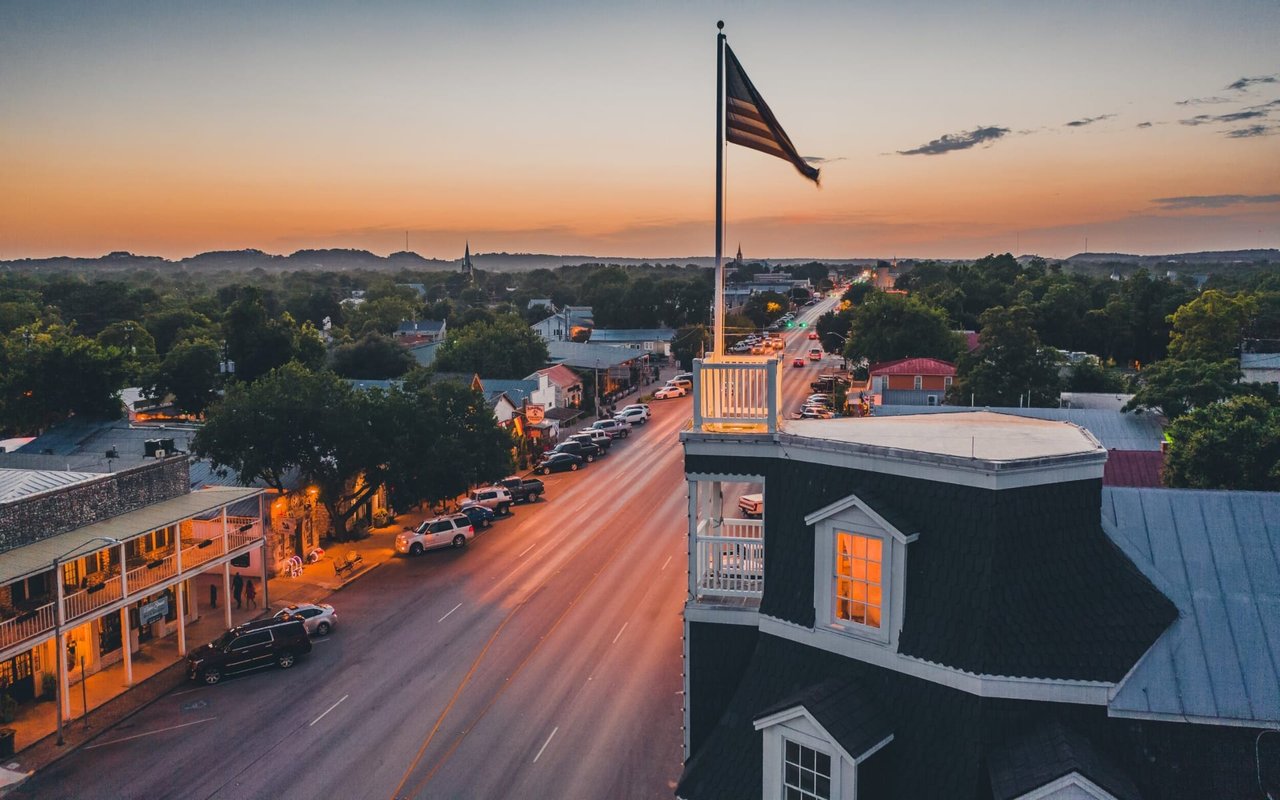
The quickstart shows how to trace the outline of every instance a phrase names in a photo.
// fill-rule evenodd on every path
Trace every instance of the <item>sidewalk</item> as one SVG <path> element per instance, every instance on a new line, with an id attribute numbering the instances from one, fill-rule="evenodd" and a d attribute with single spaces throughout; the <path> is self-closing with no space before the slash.
<path id="1" fill-rule="evenodd" d="M 123 663 L 114 664 L 70 686 L 72 721 L 64 721 L 64 746 L 56 745 L 55 703 L 46 701 L 24 706 L 14 721 L 2 726 L 15 729 L 15 756 L 0 763 L 0 795 L 143 708 L 185 683 L 185 660 L 178 655 L 176 634 L 142 644 L 133 654 L 133 688 L 126 686 Z M 371 530 L 362 540 L 334 544 L 317 563 L 305 565 L 301 576 L 270 578 L 265 595 L 259 591 L 259 608 L 232 609 L 233 625 L 265 616 L 291 603 L 317 603 L 394 557 L 394 534 L 428 516 L 428 511 L 417 511 L 397 517 L 393 525 Z M 199 618 L 185 627 L 188 650 L 212 640 L 226 630 L 221 569 L 214 573 L 195 577 L 190 595 L 196 602 Z M 332 558 L 344 559 L 348 550 L 358 553 L 364 560 L 354 570 L 337 575 Z M 210 607 L 208 586 L 213 582 L 219 587 L 218 608 Z"/>

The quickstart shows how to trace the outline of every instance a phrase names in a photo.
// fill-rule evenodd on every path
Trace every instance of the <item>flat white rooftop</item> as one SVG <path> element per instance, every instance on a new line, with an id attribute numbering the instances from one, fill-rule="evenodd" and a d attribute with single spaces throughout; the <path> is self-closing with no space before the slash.
<path id="1" fill-rule="evenodd" d="M 821 420 L 798 420 L 785 422 L 785 432 L 796 437 L 941 456 L 990 462 L 1011 462 L 1106 452 L 1102 445 L 1083 429 L 1069 423 L 1027 418 L 985 411 L 975 411 L 969 413 Z"/>

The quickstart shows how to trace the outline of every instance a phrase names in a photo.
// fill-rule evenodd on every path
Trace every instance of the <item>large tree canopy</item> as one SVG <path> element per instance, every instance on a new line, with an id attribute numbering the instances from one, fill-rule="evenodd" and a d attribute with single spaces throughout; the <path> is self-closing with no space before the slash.
<path id="1" fill-rule="evenodd" d="M 1152 364 L 1140 373 L 1138 390 L 1123 410 L 1145 409 L 1161 411 L 1168 418 L 1175 419 L 1196 408 L 1205 407 L 1234 394 L 1239 389 L 1238 382 L 1240 377 L 1239 362 L 1231 357 L 1217 362 L 1200 359 L 1181 360 L 1169 358 Z"/>
<path id="2" fill-rule="evenodd" d="M 944 311 L 926 305 L 914 297 L 878 292 L 868 295 L 862 304 L 854 307 L 850 316 L 851 326 L 845 351 L 847 357 L 853 362 L 865 357 L 872 363 L 910 357 L 929 357 L 952 361 L 962 347 L 962 339 L 952 331 Z"/>
<path id="3" fill-rule="evenodd" d="M 1208 361 L 1220 361 L 1234 357 L 1237 353 L 1245 331 L 1258 308 L 1258 302 L 1250 295 L 1231 295 L 1218 290 L 1207 290 L 1190 302 L 1178 308 L 1170 317 L 1172 328 L 1168 348 L 1168 357 L 1181 360 L 1198 359 Z"/>
<path id="4" fill-rule="evenodd" d="M 155 371 L 150 392 L 153 397 L 162 398 L 171 394 L 178 409 L 195 414 L 202 413 L 215 398 L 220 375 L 220 349 L 216 343 L 206 338 L 185 340 L 173 346 Z"/>
<path id="5" fill-rule="evenodd" d="M 957 367 L 957 376 L 952 395 L 954 402 L 987 406 L 1054 406 L 1058 404 L 1060 388 L 1056 350 L 1043 346 L 1031 325 L 1033 315 L 1026 307 L 1016 306 L 1012 308 L 995 307 L 984 312 L 980 319 L 979 349 L 961 357 Z"/>
<path id="6" fill-rule="evenodd" d="M 1268 491 L 1280 491 L 1280 407 L 1257 396 L 1243 396 L 1198 408 L 1173 422 L 1168 429 L 1170 446 L 1163 477 L 1165 484 L 1171 487 Z"/>
<path id="7" fill-rule="evenodd" d="M 356 379 L 387 379 L 400 377 L 416 364 L 413 356 L 390 337 L 383 334 L 371 332 L 366 334 L 357 341 L 337 347 L 330 356 L 330 366 L 340 376 Z"/>
<path id="8" fill-rule="evenodd" d="M 96 418 L 115 418 L 121 414 L 120 395 L 128 374 L 123 352 L 115 347 L 106 347 L 95 340 L 73 334 L 66 327 L 35 324 L 18 328 L 0 340 L 0 431 L 34 435 L 72 415 L 79 415 Z"/>
<path id="9" fill-rule="evenodd" d="M 548 356 L 546 344 L 517 314 L 497 315 L 492 323 L 479 322 L 451 331 L 448 341 L 440 347 L 435 364 L 437 370 L 475 373 L 487 378 L 520 379 L 546 366 Z"/>

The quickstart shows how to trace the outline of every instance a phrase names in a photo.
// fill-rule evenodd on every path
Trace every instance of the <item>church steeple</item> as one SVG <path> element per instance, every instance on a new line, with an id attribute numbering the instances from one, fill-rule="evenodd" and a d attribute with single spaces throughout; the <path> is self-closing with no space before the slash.
<path id="1" fill-rule="evenodd" d="M 461 269 L 462 273 L 470 276 L 472 273 L 472 267 L 469 250 L 469 239 L 466 243 Z"/>
<path id="2" fill-rule="evenodd" d="M 740 265 L 742 264 L 743 258 L 741 247 L 741 244 L 739 243 L 735 260 L 735 264 Z"/>

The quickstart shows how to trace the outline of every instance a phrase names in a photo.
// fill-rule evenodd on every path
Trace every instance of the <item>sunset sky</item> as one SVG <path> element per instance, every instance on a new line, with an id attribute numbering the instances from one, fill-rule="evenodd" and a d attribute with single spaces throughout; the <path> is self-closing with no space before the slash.
<path id="1" fill-rule="evenodd" d="M 282 254 L 309 247 L 358 247 L 385 254 L 405 247 L 429 257 L 458 258 L 467 239 L 474 250 L 663 258 L 713 253 L 715 21 L 722 18 L 735 53 L 804 156 L 822 159 L 822 186 L 816 189 L 785 162 L 733 145 L 728 151 L 728 243 L 751 257 L 972 257 L 1006 251 L 1063 257 L 1085 250 L 1151 253 L 1280 246 L 1280 4 L 1275 0 L 927 3 L 458 2 L 0 2 L 0 259 L 129 251 L 177 258 L 212 249 L 257 248 Z"/>

